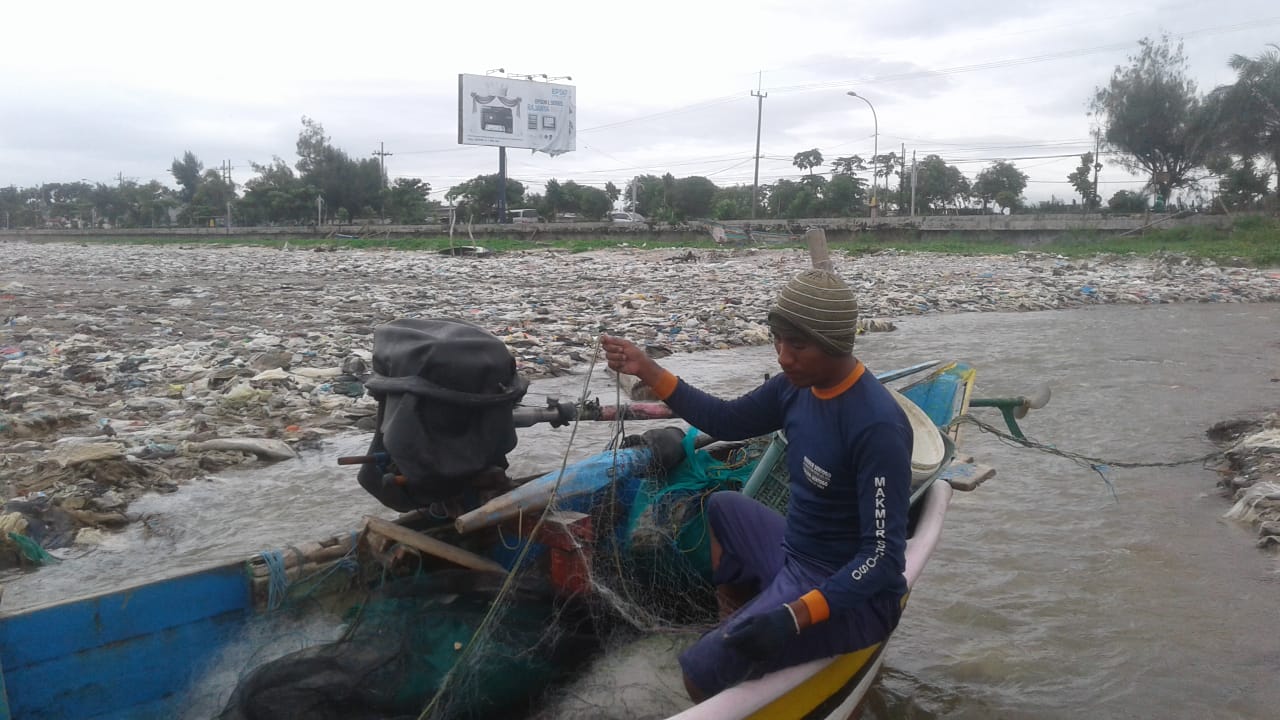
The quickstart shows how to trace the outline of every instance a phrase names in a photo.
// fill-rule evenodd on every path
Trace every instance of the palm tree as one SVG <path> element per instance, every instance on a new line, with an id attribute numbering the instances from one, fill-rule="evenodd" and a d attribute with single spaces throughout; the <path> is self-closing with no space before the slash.
<path id="1" fill-rule="evenodd" d="M 1277 176 L 1277 196 L 1280 197 L 1280 46 L 1271 44 L 1268 50 L 1253 58 L 1237 54 L 1230 57 L 1229 66 L 1238 74 L 1235 84 L 1220 87 L 1213 92 L 1213 99 L 1217 104 L 1226 132 L 1224 149 L 1243 158 L 1263 156 L 1269 159 Z"/>

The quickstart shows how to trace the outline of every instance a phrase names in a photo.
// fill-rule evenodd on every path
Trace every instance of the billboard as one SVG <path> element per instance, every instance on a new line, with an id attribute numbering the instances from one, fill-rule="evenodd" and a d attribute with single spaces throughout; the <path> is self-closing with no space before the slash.
<path id="1" fill-rule="evenodd" d="M 521 79 L 465 74 L 459 74 L 459 109 L 458 142 L 465 145 L 501 146 L 511 148 L 526 148 L 555 155 L 576 150 L 576 92 L 573 86 Z"/>

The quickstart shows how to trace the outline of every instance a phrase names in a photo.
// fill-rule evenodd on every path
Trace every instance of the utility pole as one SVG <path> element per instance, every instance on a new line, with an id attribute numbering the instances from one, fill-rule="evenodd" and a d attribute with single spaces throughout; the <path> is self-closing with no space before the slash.
<path id="1" fill-rule="evenodd" d="M 385 157 L 394 154 L 385 152 L 384 142 L 380 141 L 379 146 L 379 150 L 371 153 L 379 158 L 380 168 L 380 205 L 379 209 L 380 215 L 380 220 L 385 219 L 385 197 L 381 197 L 387 186 L 387 178 L 385 170 Z"/>
<path id="2" fill-rule="evenodd" d="M 234 194 L 234 188 L 231 177 L 231 166 L 229 160 L 224 160 L 222 171 L 227 188 L 225 223 L 226 234 L 230 236 L 232 221 L 232 198 Z"/>
<path id="3" fill-rule="evenodd" d="M 899 194 L 897 199 L 898 205 L 898 211 L 899 213 L 905 196 L 906 184 L 905 149 L 905 143 L 901 143 L 901 151 L 898 159 L 900 180 L 899 189 Z"/>
<path id="4" fill-rule="evenodd" d="M 767 97 L 767 93 L 762 92 L 762 70 L 758 75 L 758 91 L 751 91 L 751 96 L 756 97 L 758 106 L 756 142 L 754 160 L 753 193 L 750 219 L 755 220 L 757 211 L 759 182 L 759 167 L 762 121 L 762 109 L 763 99 Z"/>
<path id="5" fill-rule="evenodd" d="M 915 216 L 916 195 L 917 177 L 916 151 L 913 149 L 913 157 L 911 173 L 911 197 L 910 210 L 911 218 Z"/>
<path id="6" fill-rule="evenodd" d="M 1098 174 L 1101 166 L 1100 159 L 1100 135 L 1095 134 L 1095 151 L 1093 159 L 1094 168 L 1093 187 L 1093 197 L 1090 201 L 1097 206 L 1100 211 L 1101 200 L 1098 191 Z"/>
<path id="7" fill-rule="evenodd" d="M 385 189 L 387 185 L 387 178 L 385 168 L 385 157 L 394 154 L 385 152 L 384 142 L 380 141 L 379 150 L 371 153 L 379 158 L 381 181 L 380 187 Z"/>

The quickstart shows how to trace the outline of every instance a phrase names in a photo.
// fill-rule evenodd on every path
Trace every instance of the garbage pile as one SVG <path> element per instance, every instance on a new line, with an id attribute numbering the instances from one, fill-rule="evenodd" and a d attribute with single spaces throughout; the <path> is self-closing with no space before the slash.
<path id="1" fill-rule="evenodd" d="M 619 249 L 577 254 L 554 250 L 463 256 L 381 250 L 291 251 L 257 247 L 40 244 L 0 243 L 0 491 L 10 500 L 0 518 L 0 566 L 31 555 L 4 540 L 20 534 L 47 548 L 93 537 L 80 529 L 125 525 L 127 504 L 144 491 L 173 492 L 183 481 L 237 465 L 286 459 L 336 433 L 373 430 L 375 403 L 365 394 L 375 326 L 400 317 L 449 317 L 469 320 L 493 332 L 510 347 L 522 375 L 531 379 L 575 372 L 593 360 L 595 343 L 602 330 L 676 352 L 769 343 L 765 315 L 779 285 L 810 263 L 805 251 L 744 249 L 707 251 Z M 968 257 L 890 252 L 836 259 L 837 270 L 857 289 L 865 330 L 892 330 L 892 318 L 925 313 L 1044 310 L 1110 303 L 1249 302 L 1280 300 L 1280 275 L 1178 257 L 1101 257 L 1081 262 L 1029 251 L 1010 257 Z"/>
<path id="2" fill-rule="evenodd" d="M 1228 464 L 1221 483 L 1235 503 L 1225 516 L 1255 528 L 1259 531 L 1257 545 L 1261 548 L 1280 549 L 1280 415 L 1272 414 L 1256 422 L 1243 421 L 1222 423 L 1209 430 L 1211 439 L 1230 445 L 1223 453 Z"/>

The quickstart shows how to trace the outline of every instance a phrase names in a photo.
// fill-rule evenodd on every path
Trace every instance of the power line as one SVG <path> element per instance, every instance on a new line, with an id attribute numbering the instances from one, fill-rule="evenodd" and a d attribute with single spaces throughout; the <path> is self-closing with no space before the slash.
<path id="1" fill-rule="evenodd" d="M 776 93 L 799 92 L 835 88 L 858 84 L 870 84 L 946 76 L 970 72 L 1003 68 L 1085 56 L 1133 48 L 1138 42 L 1124 42 L 1099 46 L 1028 56 L 944 68 L 905 72 L 867 78 L 818 82 L 771 88 Z M 1186 38 L 1213 35 L 1258 28 L 1280 23 L 1280 16 L 1249 22 L 1206 28 L 1173 34 L 1177 37 Z"/>
<path id="2" fill-rule="evenodd" d="M 945 76 L 1074 58 L 1134 48 L 1138 42 L 1127 41 L 1112 44 L 956 66 L 858 78 L 762 88 L 761 92 L 768 91 L 779 93 L 803 92 L 862 84 L 873 84 Z M 603 124 L 580 130 L 580 134 L 619 127 L 641 121 L 667 117 L 741 100 L 741 95 L 726 95 L 671 108 L 653 113 Z M 1247 22 L 1192 30 L 1172 35 L 1182 38 L 1209 36 L 1280 24 L 1280 17 L 1269 17 Z"/>

